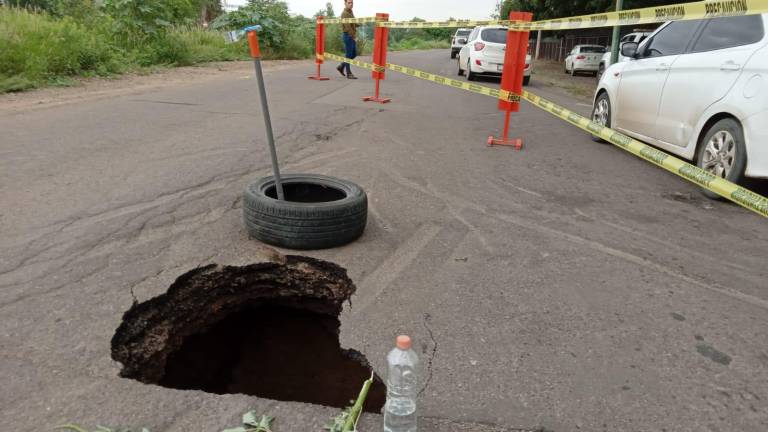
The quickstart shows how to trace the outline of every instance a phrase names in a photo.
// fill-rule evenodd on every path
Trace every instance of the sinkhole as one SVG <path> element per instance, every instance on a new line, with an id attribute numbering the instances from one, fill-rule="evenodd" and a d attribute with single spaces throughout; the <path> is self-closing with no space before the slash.
<path id="1" fill-rule="evenodd" d="M 371 376 L 371 368 L 366 358 L 355 350 L 341 348 L 338 337 L 340 325 L 338 317 L 344 301 L 348 301 L 356 289 L 345 270 L 332 263 L 301 256 L 280 256 L 276 261 L 242 266 L 211 265 L 193 270 L 178 278 L 166 293 L 145 302 L 134 304 L 126 313 L 112 340 L 112 358 L 123 365 L 119 376 L 174 389 L 204 391 L 217 394 L 245 394 L 277 400 L 303 402 L 342 408 L 358 397 L 363 381 Z M 386 388 L 376 374 L 365 405 L 367 412 L 380 412 L 385 400 Z"/>

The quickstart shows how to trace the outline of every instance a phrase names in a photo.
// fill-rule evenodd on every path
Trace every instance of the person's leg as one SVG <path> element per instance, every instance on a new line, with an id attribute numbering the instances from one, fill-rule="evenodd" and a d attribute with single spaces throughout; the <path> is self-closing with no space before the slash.
<path id="1" fill-rule="evenodd" d="M 346 33 L 344 33 L 345 57 L 348 58 L 353 58 L 355 54 L 354 52 L 355 44 L 355 40 Z M 345 63 L 345 71 L 347 75 L 351 75 L 351 67 L 349 63 Z"/>

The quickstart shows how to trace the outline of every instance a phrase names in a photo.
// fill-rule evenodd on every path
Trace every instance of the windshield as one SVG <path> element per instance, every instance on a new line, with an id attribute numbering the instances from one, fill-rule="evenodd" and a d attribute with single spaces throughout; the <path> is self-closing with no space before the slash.
<path id="1" fill-rule="evenodd" d="M 583 53 L 605 53 L 606 51 L 605 47 L 599 46 L 582 46 L 580 52 Z"/>
<path id="2" fill-rule="evenodd" d="M 472 31 L 468 30 L 458 30 L 456 34 L 457 37 L 461 37 L 469 35 L 469 33 Z"/>
<path id="3" fill-rule="evenodd" d="M 497 28 L 493 29 L 486 29 L 482 30 L 481 37 L 483 41 L 494 43 L 506 43 L 507 34 L 507 30 L 503 28 Z"/>

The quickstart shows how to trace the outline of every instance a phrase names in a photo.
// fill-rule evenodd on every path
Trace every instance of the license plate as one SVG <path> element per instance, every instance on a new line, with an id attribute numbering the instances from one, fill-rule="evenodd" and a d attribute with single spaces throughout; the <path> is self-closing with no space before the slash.
<path id="1" fill-rule="evenodd" d="M 503 65 L 499 64 L 498 66 L 497 64 L 497 71 L 499 72 L 503 72 Z"/>

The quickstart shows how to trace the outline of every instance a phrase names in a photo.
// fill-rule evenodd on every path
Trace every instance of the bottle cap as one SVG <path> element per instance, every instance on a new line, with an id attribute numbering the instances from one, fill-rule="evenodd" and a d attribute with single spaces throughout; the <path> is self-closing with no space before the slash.
<path id="1" fill-rule="evenodd" d="M 406 335 L 399 335 L 396 340 L 396 347 L 402 350 L 407 350 L 411 348 L 411 342 L 412 342 L 410 337 Z"/>

